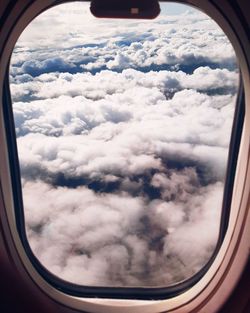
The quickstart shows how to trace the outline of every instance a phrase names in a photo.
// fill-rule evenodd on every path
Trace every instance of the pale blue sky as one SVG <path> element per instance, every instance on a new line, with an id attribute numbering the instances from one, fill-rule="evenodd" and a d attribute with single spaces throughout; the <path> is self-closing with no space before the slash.
<path id="1" fill-rule="evenodd" d="M 165 2 L 166 3 L 162 2 L 160 3 L 161 7 L 161 13 L 169 15 L 173 15 L 185 13 L 187 10 L 189 11 L 193 10 L 192 7 L 184 4 L 173 3 Z"/>

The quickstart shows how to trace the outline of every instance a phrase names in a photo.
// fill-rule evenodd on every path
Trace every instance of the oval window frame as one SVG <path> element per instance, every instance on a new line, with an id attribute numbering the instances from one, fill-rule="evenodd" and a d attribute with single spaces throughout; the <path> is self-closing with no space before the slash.
<path id="1" fill-rule="evenodd" d="M 27 264 L 30 263 L 25 254 L 25 251 L 23 251 L 23 248 L 19 238 L 18 239 L 17 229 L 15 229 L 15 223 L 12 222 L 15 220 L 15 214 L 13 208 L 13 199 L 11 199 L 10 189 L 5 193 L 4 192 L 5 197 L 5 201 L 7 197 L 8 198 L 6 202 L 8 219 L 10 226 L 11 229 L 12 227 L 12 233 L 14 240 L 17 249 L 20 254 L 21 258 L 24 263 L 26 268 L 31 275 L 36 275 L 38 274 L 33 266 L 32 264 Z M 245 62 L 244 61 L 244 55 L 243 51 L 241 51 L 239 42 L 237 42 L 237 38 L 233 38 L 236 39 L 235 45 L 237 46 L 237 49 L 234 47 L 240 61 L 240 64 Z M 8 181 L 6 185 L 5 185 L 3 189 L 11 188 L 10 175 L 4 170 L 2 165 L 1 170 L 1 177 L 3 172 L 5 172 L 4 175 L 6 175 L 7 181 Z M 10 36 L 7 40 L 5 48 L 6 48 L 4 52 L 8 54 L 8 50 L 10 52 L 11 43 L 11 41 L 13 46 L 14 39 L 13 41 L 14 38 Z M 247 146 L 243 144 L 245 143 L 241 143 L 241 150 L 240 155 L 241 159 L 243 159 L 243 162 L 242 160 L 238 161 L 245 164 L 243 164 L 243 168 L 246 168 L 248 164 L 247 165 L 246 159 L 241 155 L 245 153 L 242 152 L 243 149 L 244 151 L 244 147 L 242 149 L 242 145 L 243 146 Z M 38 0 L 34 2 L 31 6 L 37 7 L 36 9 L 41 12 L 45 9 L 41 7 L 40 6 L 40 9 L 38 4 L 42 5 L 41 2 L 43 2 Z M 3 93 L 5 97 L 4 102 L 9 101 L 6 96 L 6 93 L 9 85 L 7 84 L 6 86 L 6 78 L 5 80 L 5 89 Z M 247 75 L 250 73 L 246 73 L 242 72 L 243 82 L 246 87 Z M 231 232 L 231 226 L 234 216 L 231 216 L 229 222 L 229 228 L 228 228 Z M 212 17 L 222 28 L 232 42 L 232 40 L 223 28 L 218 22 L 215 18 Z M 5 164 L 8 164 L 8 158 L 5 154 L 5 160 L 3 156 Z M 198 2 L 199 1 L 189 1 L 188 4 L 192 3 L 193 4 Z M 224 242 L 221 248 L 222 251 L 225 245 L 226 244 L 224 244 L 226 240 L 224 240 Z M 241 186 L 236 188 L 243 190 L 243 187 L 241 183 Z M 2 130 L 1 128 L 1 136 L 4 140 L 4 134 L 2 134 Z M 24 12 L 22 13 L 27 13 L 26 8 L 24 8 Z M 213 13 L 217 12 L 217 14 L 220 14 L 219 11 L 213 11 Z M 26 23 L 24 18 L 23 22 L 28 24 L 26 18 Z M 208 7 L 212 4 L 207 2 Z M 37 281 L 37 278 L 41 279 L 42 278 L 38 276 L 35 280 Z M 13 27 L 13 33 L 16 28 L 17 27 Z M 239 172 L 237 176 L 235 179 L 238 179 L 239 175 Z M 43 5 L 45 2 L 49 3 L 50 1 L 44 1 Z M 6 65 L 6 69 L 8 68 L 8 64 L 4 64 Z M 58 1 L 62 3 L 67 1 Z M 36 14 L 30 21 L 36 16 L 39 14 Z M 216 260 L 215 260 L 213 265 L 213 267 L 217 260 Z M 238 218 L 240 218 L 240 214 L 238 214 Z M 184 3 L 184 0 L 179 2 Z M 208 14 L 208 10 L 207 9 L 206 14 Z M 217 259 L 218 259 L 218 254 L 216 258 Z M 168 300 L 173 300 L 173 298 L 171 299 Z M 211 18 L 211 14 L 209 14 L 210 16 Z M 17 34 L 15 31 L 15 35 Z M 244 136 L 246 137 L 245 133 Z M 30 9 L 30 7 L 27 8 Z M 19 4 L 20 6 L 20 1 Z M 205 4 L 204 7 L 205 9 Z"/>

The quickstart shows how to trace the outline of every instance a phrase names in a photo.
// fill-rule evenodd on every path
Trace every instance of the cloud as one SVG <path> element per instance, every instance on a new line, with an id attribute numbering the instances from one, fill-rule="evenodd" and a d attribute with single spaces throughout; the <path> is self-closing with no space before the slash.
<path id="1" fill-rule="evenodd" d="M 54 73 L 44 74 L 34 78 L 32 81 L 25 81 L 27 74 L 17 76 L 18 81 L 11 84 L 12 97 L 15 102 L 27 102 L 31 100 L 40 99 L 57 98 L 63 95 L 72 97 L 83 96 L 88 99 L 95 100 L 99 100 L 105 98 L 109 99 L 116 96 L 116 94 L 125 95 L 132 87 L 137 93 L 139 89 L 147 88 L 149 92 L 154 93 L 157 91 L 163 94 L 161 99 L 170 98 L 178 91 L 185 89 L 193 89 L 211 95 L 222 95 L 229 94 L 233 95 L 237 92 L 238 74 L 226 69 L 212 69 L 208 67 L 198 67 L 191 75 L 181 71 L 177 71 L 179 72 L 162 70 L 158 72 L 152 71 L 144 73 L 138 70 L 132 69 L 127 69 L 119 73 L 106 70 L 96 74 L 84 73 L 71 74 L 69 73 Z"/>
<path id="2" fill-rule="evenodd" d="M 88 5 L 83 3 L 78 11 L 78 4 L 67 4 L 52 9 L 40 16 L 28 26 L 19 39 L 17 49 L 13 52 L 11 73 L 15 74 L 17 72 L 21 74 L 27 73 L 34 76 L 51 71 L 69 72 L 73 73 L 85 71 L 95 73 L 107 69 L 119 72 L 127 68 L 139 69 L 144 71 L 170 69 L 180 69 L 191 74 L 196 68 L 206 65 L 215 68 L 221 68 L 225 67 L 231 70 L 237 68 L 234 52 L 231 44 L 226 38 L 216 23 L 202 13 L 192 11 L 188 14 L 182 14 L 174 16 L 168 16 L 164 14 L 156 20 L 135 22 L 127 20 L 99 20 L 92 17 L 88 10 Z M 52 31 L 50 24 L 52 18 L 54 22 Z"/>
<path id="3" fill-rule="evenodd" d="M 44 73 L 57 72 L 55 71 L 64 72 L 62 71 L 68 72 L 73 69 L 74 69 L 75 65 L 64 61 L 62 58 L 58 57 L 54 58 L 50 58 L 43 61 L 32 60 L 26 61 L 22 64 L 21 68 L 21 72 L 26 73 L 34 77 Z"/>
<path id="4" fill-rule="evenodd" d="M 217 243 L 230 138 L 238 85 L 238 72 L 235 55 L 231 45 L 218 26 L 202 13 L 192 11 L 178 15 L 164 15 L 153 21 L 97 20 L 90 16 L 85 3 L 60 5 L 35 19 L 20 38 L 13 53 L 10 70 L 11 94 L 12 98 L 22 182 L 26 231 L 32 249 L 40 261 L 49 271 L 70 282 L 90 286 L 156 287 L 167 286 L 185 280 L 201 269 L 211 256 Z M 52 19 L 54 27 L 50 27 Z"/>
<path id="5" fill-rule="evenodd" d="M 27 221 L 26 225 L 32 249 L 43 264 L 62 278 L 84 285 L 102 285 L 127 286 L 142 285 L 150 286 L 175 283 L 176 271 L 178 271 L 178 277 L 185 277 L 193 274 L 194 269 L 198 270 L 211 255 L 217 236 L 218 228 L 213 221 L 219 219 L 222 185 L 213 185 L 204 188 L 187 201 L 180 202 L 157 200 L 147 203 L 140 197 L 132 197 L 128 194 L 119 195 L 111 194 L 102 194 L 98 195 L 84 187 L 69 190 L 61 187 L 53 188 L 46 184 L 38 182 L 24 185 L 24 194 L 27 203 L 25 215 Z M 203 227 L 207 227 L 214 224 L 212 235 L 208 240 L 206 232 L 200 232 Z M 195 244 L 194 250 L 190 251 L 190 245 Z M 38 203 L 35 207 L 31 203 Z M 191 261 L 192 266 L 188 266 Z"/>

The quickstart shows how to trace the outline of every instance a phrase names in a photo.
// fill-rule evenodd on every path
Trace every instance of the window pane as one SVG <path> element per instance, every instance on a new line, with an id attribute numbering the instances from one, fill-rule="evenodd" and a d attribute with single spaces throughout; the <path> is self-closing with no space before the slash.
<path id="1" fill-rule="evenodd" d="M 89 3 L 69 3 L 55 7 L 38 16 L 25 30 L 19 39 L 13 52 L 10 69 L 10 83 L 21 173 L 26 231 L 29 243 L 35 255 L 48 270 L 67 281 L 87 286 L 130 287 L 165 287 L 182 281 L 194 275 L 205 265 L 214 251 L 218 238 L 230 137 L 238 88 L 239 76 L 235 53 L 224 33 L 208 16 L 188 6 L 166 3 L 161 5 L 162 13 L 157 19 L 148 21 L 96 19 L 89 13 Z"/>

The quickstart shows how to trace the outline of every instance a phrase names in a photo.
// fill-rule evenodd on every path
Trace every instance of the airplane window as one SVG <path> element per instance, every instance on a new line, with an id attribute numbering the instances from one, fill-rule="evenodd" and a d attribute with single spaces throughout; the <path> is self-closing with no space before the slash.
<path id="1" fill-rule="evenodd" d="M 78 2 L 58 5 L 47 10 L 32 21 L 24 31 L 15 45 L 11 59 L 9 76 L 17 146 L 23 204 L 23 231 L 35 258 L 48 273 L 67 283 L 88 287 L 128 288 L 167 288 L 182 283 L 196 275 L 209 261 L 215 252 L 220 236 L 223 212 L 223 198 L 225 191 L 230 141 L 236 106 L 236 100 L 239 84 L 239 70 L 234 50 L 228 39 L 216 23 L 205 14 L 190 6 L 173 3 L 161 3 L 161 14 L 154 20 L 98 19 L 91 15 L 88 3 Z"/>

